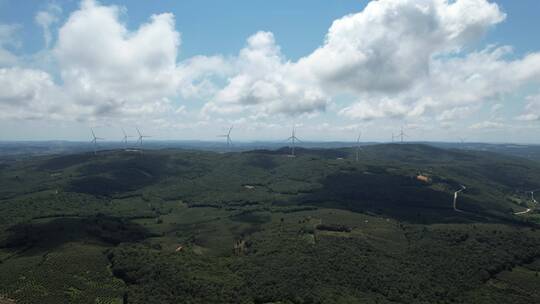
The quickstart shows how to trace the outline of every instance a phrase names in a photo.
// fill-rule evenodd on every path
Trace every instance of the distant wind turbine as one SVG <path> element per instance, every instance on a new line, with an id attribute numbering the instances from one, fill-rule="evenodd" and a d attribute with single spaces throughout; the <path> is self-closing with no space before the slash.
<path id="1" fill-rule="evenodd" d="M 142 147 L 144 137 L 145 138 L 149 138 L 152 136 L 143 135 L 138 128 L 137 126 L 136 129 L 138 133 L 139 137 L 138 135 L 138 141 L 139 147 L 143 148 Z"/>
<path id="2" fill-rule="evenodd" d="M 218 135 L 218 137 L 225 137 L 226 139 L 227 148 L 230 149 L 231 149 L 232 145 L 232 141 L 231 136 L 230 137 L 233 127 L 233 125 L 232 124 L 227 133 L 227 134 Z"/>
<path id="3" fill-rule="evenodd" d="M 359 160 L 360 146 L 360 142 L 361 136 L 362 134 L 360 130 L 358 137 L 357 136 L 356 146 L 357 144 L 356 151 L 356 162 L 360 161 Z"/>
<path id="4" fill-rule="evenodd" d="M 94 132 L 93 128 L 91 128 L 92 138 L 93 139 L 89 142 L 93 143 L 94 149 L 94 153 L 96 156 L 97 152 L 97 141 L 100 140 L 104 140 L 104 138 L 96 137 L 95 133 Z"/>
<path id="5" fill-rule="evenodd" d="M 296 137 L 295 132 L 295 126 L 293 126 L 292 132 L 292 136 L 287 139 L 286 141 L 290 141 L 292 142 L 291 151 L 291 156 L 294 157 L 295 155 L 295 143 L 298 142 L 302 142 L 301 140 Z"/>
<path id="6" fill-rule="evenodd" d="M 403 127 L 401 127 L 401 131 L 400 132 L 397 136 L 399 139 L 400 137 L 400 142 L 403 143 L 404 141 L 404 137 L 408 137 L 408 136 L 405 132 L 404 134 Z"/>
<path id="7" fill-rule="evenodd" d="M 128 135 L 122 127 L 123 137 L 122 142 L 124 143 L 125 147 L 126 148 L 127 148 L 128 140 L 128 138 L 134 137 L 129 135 Z"/>

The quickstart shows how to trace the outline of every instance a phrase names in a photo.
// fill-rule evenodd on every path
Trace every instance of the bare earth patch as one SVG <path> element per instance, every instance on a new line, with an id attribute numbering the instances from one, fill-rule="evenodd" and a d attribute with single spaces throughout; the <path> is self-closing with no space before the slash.
<path id="1" fill-rule="evenodd" d="M 15 300 L 10 299 L 2 295 L 0 295 L 0 304 L 16 304 Z"/>

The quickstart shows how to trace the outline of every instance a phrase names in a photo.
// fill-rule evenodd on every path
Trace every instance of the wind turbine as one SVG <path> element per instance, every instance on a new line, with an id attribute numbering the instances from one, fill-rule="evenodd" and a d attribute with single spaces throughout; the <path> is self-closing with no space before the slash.
<path id="1" fill-rule="evenodd" d="M 404 141 L 404 137 L 408 137 L 408 135 L 404 133 L 403 128 L 404 127 L 401 127 L 401 131 L 400 132 L 397 136 L 399 139 L 400 137 L 400 142 L 403 143 Z"/>
<path id="2" fill-rule="evenodd" d="M 356 152 L 356 162 L 360 161 L 359 160 L 360 144 L 361 134 L 362 136 L 362 134 L 360 130 L 358 137 L 357 138 L 356 145 L 357 143 Z"/>
<path id="3" fill-rule="evenodd" d="M 93 128 L 91 128 L 92 138 L 93 139 L 89 142 L 93 143 L 94 147 L 94 153 L 96 156 L 97 152 L 97 141 L 100 140 L 104 140 L 104 138 L 96 137 L 95 132 L 94 134 Z"/>
<path id="4" fill-rule="evenodd" d="M 143 148 L 142 147 L 143 141 L 143 138 L 149 138 L 152 136 L 143 135 L 138 128 L 137 126 L 136 129 L 138 133 L 139 137 L 138 138 L 139 147 Z"/>
<path id="5" fill-rule="evenodd" d="M 122 127 L 123 137 L 122 142 L 124 143 L 125 147 L 126 148 L 127 148 L 128 140 L 128 138 L 134 137 L 132 136 L 127 135 L 127 134 L 123 128 Z"/>
<path id="6" fill-rule="evenodd" d="M 218 137 L 224 137 L 226 138 L 227 148 L 230 149 L 232 145 L 231 134 L 233 127 L 233 125 L 232 124 L 227 133 L 227 134 L 218 135 Z"/>
<path id="7" fill-rule="evenodd" d="M 295 132 L 295 126 L 293 126 L 292 132 L 292 136 L 287 139 L 286 141 L 291 141 L 292 143 L 291 152 L 291 156 L 294 157 L 295 155 L 295 143 L 298 142 L 302 142 L 301 140 L 296 137 Z"/>
<path id="8" fill-rule="evenodd" d="M 459 138 L 462 148 L 466 147 L 465 146 L 466 138 L 459 137 L 461 138 Z"/>

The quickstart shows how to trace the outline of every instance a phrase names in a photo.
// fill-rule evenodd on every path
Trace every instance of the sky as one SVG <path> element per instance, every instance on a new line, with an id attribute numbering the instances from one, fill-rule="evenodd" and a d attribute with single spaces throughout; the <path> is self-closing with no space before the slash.
<path id="1" fill-rule="evenodd" d="M 112 141 L 120 141 L 123 129 L 135 136 L 137 127 L 145 134 L 161 140 L 221 140 L 215 137 L 234 125 L 232 137 L 235 141 L 271 140 L 278 141 L 288 138 L 294 125 L 299 138 L 310 141 L 354 141 L 360 131 L 365 141 L 388 141 L 403 128 L 410 141 L 447 141 L 540 143 L 540 39 L 536 36 L 540 25 L 540 2 L 535 0 L 383 0 L 211 1 L 207 0 L 163 1 L 74 1 L 0 0 L 0 140 L 90 140 L 92 127 L 98 135 Z"/>

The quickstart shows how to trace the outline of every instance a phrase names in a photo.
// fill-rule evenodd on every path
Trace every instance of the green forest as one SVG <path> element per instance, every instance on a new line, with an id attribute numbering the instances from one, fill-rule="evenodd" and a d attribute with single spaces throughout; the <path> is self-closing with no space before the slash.
<path id="1" fill-rule="evenodd" d="M 381 144 L 362 147 L 357 161 L 355 148 L 325 149 L 296 149 L 296 157 L 290 157 L 288 148 L 225 153 L 176 149 L 148 150 L 143 153 L 115 150 L 85 153 L 0 159 L 0 304 L 27 303 L 295 303 L 540 303 L 540 210 L 531 191 L 540 188 L 540 162 L 490 152 L 447 149 L 418 144 Z"/>

